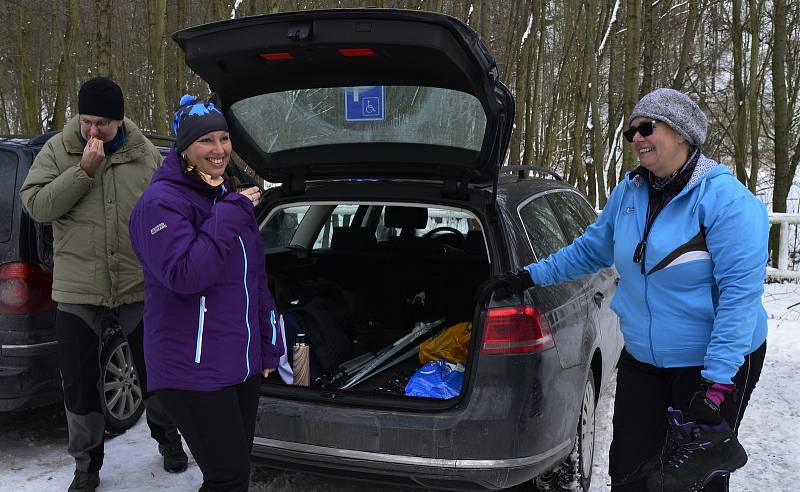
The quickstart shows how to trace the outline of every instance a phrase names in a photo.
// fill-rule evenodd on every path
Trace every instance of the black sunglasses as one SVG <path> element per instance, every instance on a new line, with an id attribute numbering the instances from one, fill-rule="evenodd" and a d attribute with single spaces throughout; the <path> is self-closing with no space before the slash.
<path id="1" fill-rule="evenodd" d="M 635 135 L 638 133 L 643 137 L 647 137 L 651 135 L 654 131 L 656 123 L 659 123 L 655 120 L 649 120 L 651 121 L 646 121 L 637 126 L 632 126 L 622 133 L 624 137 L 628 142 L 632 142 Z"/>

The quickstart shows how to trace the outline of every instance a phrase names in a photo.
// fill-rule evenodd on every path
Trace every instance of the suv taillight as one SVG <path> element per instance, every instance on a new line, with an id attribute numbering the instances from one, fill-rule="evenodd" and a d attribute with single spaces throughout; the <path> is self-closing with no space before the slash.
<path id="1" fill-rule="evenodd" d="M 538 352 L 554 347 L 554 342 L 549 325 L 543 313 L 530 306 L 513 306 L 508 307 L 488 309 L 481 345 L 481 352 L 489 354 L 510 354 Z"/>
<path id="2" fill-rule="evenodd" d="M 36 265 L 25 263 L 17 262 L 0 265 L 0 313 L 11 314 L 24 314 L 51 309 L 54 305 L 51 299 L 52 274 L 46 272 Z"/>

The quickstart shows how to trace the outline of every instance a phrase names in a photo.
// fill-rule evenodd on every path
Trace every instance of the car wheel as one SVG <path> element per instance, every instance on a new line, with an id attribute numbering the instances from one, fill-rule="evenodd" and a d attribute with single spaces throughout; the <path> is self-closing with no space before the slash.
<path id="1" fill-rule="evenodd" d="M 588 492 L 591 481 L 595 435 L 595 420 L 596 392 L 593 374 L 590 368 L 587 378 L 582 399 L 581 411 L 578 420 L 576 436 L 573 448 L 567 458 L 551 471 L 534 478 L 534 491 L 577 491 Z"/>
<path id="2" fill-rule="evenodd" d="M 107 430 L 112 433 L 121 433 L 125 431 L 136 423 L 144 411 L 144 404 L 137 374 L 133 361 L 131 349 L 123 336 L 116 334 L 104 348 L 101 360 L 103 409 Z"/>

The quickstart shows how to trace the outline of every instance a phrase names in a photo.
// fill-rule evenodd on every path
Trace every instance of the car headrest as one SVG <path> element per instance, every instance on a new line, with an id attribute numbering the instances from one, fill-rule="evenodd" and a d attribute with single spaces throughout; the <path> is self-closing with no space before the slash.
<path id="1" fill-rule="evenodd" d="M 467 254 L 478 256 L 486 256 L 486 245 L 482 231 L 478 230 L 471 230 L 466 233 L 464 244 L 464 249 Z"/>
<path id="2" fill-rule="evenodd" d="M 423 229 L 427 226 L 428 218 L 427 208 L 416 207 L 386 206 L 384 216 L 384 226 L 388 228 L 398 228 L 402 229 L 406 228 Z"/>
<path id="3" fill-rule="evenodd" d="M 363 227 L 334 227 L 331 239 L 331 249 L 373 249 L 377 248 L 377 241 L 373 232 Z"/>

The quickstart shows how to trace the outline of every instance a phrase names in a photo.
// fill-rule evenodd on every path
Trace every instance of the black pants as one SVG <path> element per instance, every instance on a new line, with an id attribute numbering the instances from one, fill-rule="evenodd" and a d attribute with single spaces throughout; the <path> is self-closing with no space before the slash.
<path id="1" fill-rule="evenodd" d="M 83 471 L 97 471 L 102 467 L 104 455 L 104 440 L 105 423 L 101 396 L 100 347 L 100 335 L 94 331 L 79 316 L 58 310 L 56 319 L 59 365 L 61 374 L 69 436 L 68 451 L 76 460 L 76 469 Z M 152 437 L 161 444 L 166 444 L 178 438 L 177 431 L 160 409 L 153 394 L 146 389 L 146 370 L 142 351 L 143 324 L 139 324 L 127 337 L 133 356 L 133 362 L 139 376 L 138 380 L 147 411 L 147 419 Z"/>
<path id="2" fill-rule="evenodd" d="M 636 471 L 641 464 L 651 457 L 660 453 L 665 442 L 668 429 L 666 414 L 667 406 L 684 410 L 688 407 L 693 395 L 700 387 L 702 367 L 660 368 L 636 360 L 623 349 L 618 365 L 617 381 L 613 420 L 613 436 L 609 459 L 609 472 L 612 482 L 612 492 L 640 492 L 646 490 L 645 480 L 626 482 L 626 478 Z M 766 351 L 766 343 L 746 357 L 743 364 L 733 379 L 737 392 L 736 396 L 729 395 L 720 408 L 723 417 L 736 432 L 752 392 L 760 376 Z M 715 478 L 702 490 L 706 492 L 728 491 L 728 476 Z"/>
<path id="3" fill-rule="evenodd" d="M 157 390 L 156 393 L 170 418 L 176 423 L 203 474 L 203 483 L 199 491 L 204 492 L 232 492 L 247 491 L 249 484 L 250 461 L 249 457 L 253 442 L 261 376 L 257 375 L 240 384 L 209 392 L 169 389 Z"/>

